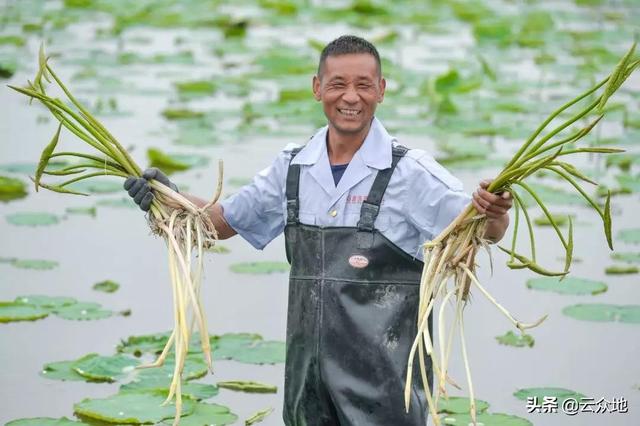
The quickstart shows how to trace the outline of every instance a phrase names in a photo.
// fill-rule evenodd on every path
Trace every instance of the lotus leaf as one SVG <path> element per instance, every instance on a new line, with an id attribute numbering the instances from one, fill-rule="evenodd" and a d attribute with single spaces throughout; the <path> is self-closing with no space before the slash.
<path id="1" fill-rule="evenodd" d="M 180 426 L 226 425 L 235 423 L 238 417 L 234 413 L 230 412 L 229 408 L 221 405 L 200 402 L 195 404 L 193 412 L 191 414 L 180 419 Z M 165 421 L 160 424 L 167 425 L 172 424 L 168 421 Z"/>
<path id="2" fill-rule="evenodd" d="M 7 215 L 6 218 L 8 222 L 14 225 L 23 226 L 40 226 L 53 225 L 59 223 L 59 219 L 56 215 L 48 213 L 40 212 L 24 212 L 20 213 L 15 213 Z"/>
<path id="3" fill-rule="evenodd" d="M 5 424 L 5 426 L 89 426 L 87 423 L 75 421 L 70 420 L 65 417 L 57 419 L 51 418 L 38 417 L 36 418 L 31 418 L 19 419 L 13 420 Z"/>
<path id="4" fill-rule="evenodd" d="M 27 304 L 15 302 L 0 302 L 0 323 L 19 321 L 32 321 L 44 318 L 49 315 L 49 309 Z"/>
<path id="5" fill-rule="evenodd" d="M 90 354 L 79 359 L 72 364 L 72 369 L 82 376 L 90 380 L 97 381 L 103 381 L 112 382 L 123 377 L 137 365 L 139 364 L 139 361 L 126 355 L 120 354 L 112 356 L 96 356 L 96 354 Z"/>
<path id="6" fill-rule="evenodd" d="M 113 281 L 109 280 L 105 280 L 97 283 L 92 286 L 94 290 L 103 292 L 108 293 L 112 293 L 118 290 L 119 288 L 119 284 Z"/>
<path id="7" fill-rule="evenodd" d="M 104 421 L 111 423 L 124 424 L 157 423 L 175 416 L 175 406 L 171 403 L 166 405 L 162 405 L 165 399 L 164 395 L 149 393 L 118 393 L 107 398 L 97 399 L 85 399 L 78 403 L 74 404 L 74 412 L 80 416 L 92 419 Z M 183 399 L 182 415 L 188 415 L 192 413 L 194 409 L 194 402 L 187 398 Z"/>
<path id="8" fill-rule="evenodd" d="M 102 309 L 101 305 L 97 303 L 89 303 L 85 302 L 83 303 L 77 303 L 72 305 L 55 308 L 54 313 L 61 318 L 69 320 L 94 320 L 107 318 L 114 314 L 109 310 Z"/>
<path id="9" fill-rule="evenodd" d="M 470 402 L 469 398 L 463 397 L 458 397 L 452 396 L 448 398 L 444 398 L 441 400 L 438 408 L 440 413 L 459 414 L 469 413 Z M 476 411 L 478 413 L 482 413 L 486 411 L 489 407 L 489 405 L 486 401 L 475 399 Z"/>
<path id="10" fill-rule="evenodd" d="M 570 276 L 561 280 L 556 277 L 543 277 L 531 279 L 527 281 L 527 287 L 531 289 L 546 291 L 550 291 L 562 294 L 581 295 L 589 294 L 594 295 L 607 291 L 607 285 L 602 282 L 581 278 Z"/>
<path id="11" fill-rule="evenodd" d="M 501 336 L 496 336 L 496 340 L 501 344 L 509 346 L 520 347 L 533 347 L 534 343 L 534 340 L 532 336 L 527 334 L 517 334 L 510 330 L 507 333 Z"/>

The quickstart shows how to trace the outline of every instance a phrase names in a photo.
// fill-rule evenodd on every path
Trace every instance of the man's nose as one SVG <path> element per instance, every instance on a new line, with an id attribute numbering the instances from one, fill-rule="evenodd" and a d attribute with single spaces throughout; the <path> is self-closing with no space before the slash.
<path id="1" fill-rule="evenodd" d="M 343 95 L 343 100 L 348 103 L 354 103 L 358 102 L 359 98 L 356 88 L 349 85 L 345 90 L 344 94 Z"/>

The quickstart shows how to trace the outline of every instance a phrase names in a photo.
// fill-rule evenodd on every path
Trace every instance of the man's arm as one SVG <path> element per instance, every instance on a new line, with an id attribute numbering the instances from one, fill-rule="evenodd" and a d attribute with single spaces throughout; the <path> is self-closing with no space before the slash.
<path id="1" fill-rule="evenodd" d="M 227 239 L 237 234 L 237 233 L 227 222 L 224 217 L 222 206 L 217 202 L 206 210 L 218 234 L 218 239 L 222 240 Z M 200 198 L 190 194 L 182 193 L 182 195 L 196 205 L 196 206 L 201 208 L 207 204 L 206 200 Z"/>
<path id="2" fill-rule="evenodd" d="M 476 210 L 480 213 L 486 215 L 487 219 L 487 225 L 484 237 L 494 243 L 496 243 L 502 239 L 509 225 L 509 218 L 508 211 L 512 205 L 511 193 L 506 192 L 499 194 L 492 194 L 486 190 L 492 181 L 490 179 L 481 181 L 478 189 L 473 194 L 472 202 Z"/>

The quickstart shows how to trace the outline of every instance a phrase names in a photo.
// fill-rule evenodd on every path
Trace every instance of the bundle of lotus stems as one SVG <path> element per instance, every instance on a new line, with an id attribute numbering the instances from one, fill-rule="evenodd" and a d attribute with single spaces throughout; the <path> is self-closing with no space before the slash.
<path id="1" fill-rule="evenodd" d="M 178 425 L 182 409 L 182 374 L 194 326 L 198 328 L 202 351 L 210 370 L 212 370 L 212 354 L 206 319 L 201 300 L 201 287 L 204 251 L 216 244 L 217 234 L 207 210 L 216 202 L 222 190 L 222 165 L 220 161 L 216 191 L 212 199 L 204 206 L 199 208 L 186 198 L 154 179 L 149 183 L 155 194 L 148 219 L 151 230 L 165 240 L 168 250 L 168 261 L 173 294 L 174 327 L 168 342 L 155 362 L 139 367 L 144 368 L 161 366 L 174 348 L 175 368 L 165 405 L 175 399 L 176 413 L 173 425 Z M 142 171 L 119 142 L 72 94 L 53 71 L 41 46 L 39 57 L 39 68 L 35 79 L 24 88 L 9 86 L 15 90 L 39 102 L 46 107 L 60 123 L 53 138 L 43 151 L 33 180 L 37 191 L 41 187 L 60 193 L 87 195 L 69 188 L 72 183 L 101 176 L 141 177 Z M 62 126 L 98 152 L 90 153 L 66 151 L 54 152 L 58 144 Z M 47 169 L 49 161 L 57 158 L 74 158 L 80 161 L 60 169 Z M 56 84 L 66 97 L 68 102 L 50 96 L 45 89 L 44 81 Z M 41 181 L 43 175 L 58 176 L 74 176 L 59 184 L 46 184 Z"/>
<path id="2" fill-rule="evenodd" d="M 513 196 L 515 214 L 512 238 L 510 247 L 498 247 L 509 255 L 508 267 L 514 269 L 528 269 L 540 275 L 563 277 L 570 272 L 573 250 L 573 226 L 569 215 L 567 236 L 563 234 L 555 218 L 533 188 L 524 181 L 540 171 L 551 172 L 566 182 L 578 192 L 601 218 L 608 246 L 613 249 L 611 230 L 610 190 L 602 207 L 583 189 L 579 181 L 598 185 L 573 165 L 564 161 L 565 157 L 583 153 L 616 153 L 624 150 L 610 147 L 575 147 L 576 143 L 587 135 L 603 117 L 607 101 L 640 64 L 640 59 L 634 58 L 635 42 L 608 76 L 588 90 L 551 113 L 524 143 L 504 168 L 488 187 L 488 191 L 494 193 L 508 192 Z M 409 410 L 412 374 L 417 350 L 419 366 L 430 414 L 436 425 L 442 424 L 438 414 L 438 402 L 441 397 L 448 397 L 446 382 L 460 388 L 448 373 L 453 337 L 458 332 L 467 381 L 471 418 L 476 425 L 476 412 L 474 392 L 464 334 L 464 309 L 468 301 L 471 288 L 475 287 L 508 318 L 511 323 L 522 332 L 543 323 L 545 316 L 531 323 L 517 321 L 477 280 L 475 258 L 481 248 L 489 249 L 489 242 L 484 238 L 487 219 L 470 204 L 451 224 L 432 240 L 424 244 L 424 267 L 421 280 L 417 335 L 412 345 L 408 361 L 405 392 L 405 407 Z M 555 231 L 565 253 L 565 264 L 563 271 L 551 271 L 536 263 L 535 236 L 523 194 L 523 190 L 540 208 Z M 521 212 L 526 220 L 530 244 L 530 256 L 517 253 L 516 248 Z M 436 300 L 439 304 L 437 336 L 438 352 L 434 346 L 435 336 L 431 336 L 427 327 L 429 315 L 435 312 Z M 431 357 L 434 375 L 433 391 L 429 386 L 426 371 L 426 355 Z M 448 330 L 445 322 L 445 310 L 453 298 L 454 321 Z M 593 119 L 576 132 L 568 128 L 580 120 L 586 120 L 595 115 Z M 570 114 L 569 118 L 561 118 Z"/>

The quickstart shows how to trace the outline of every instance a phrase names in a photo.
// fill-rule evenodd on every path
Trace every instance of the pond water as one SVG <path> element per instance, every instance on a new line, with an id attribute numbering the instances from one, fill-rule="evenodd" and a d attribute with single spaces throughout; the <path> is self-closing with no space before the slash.
<path id="1" fill-rule="evenodd" d="M 2 83 L 21 86 L 35 75 L 39 43 L 44 39 L 54 69 L 82 101 L 86 101 L 141 165 L 147 165 L 146 149 L 153 147 L 167 153 L 203 156 L 209 163 L 171 176 L 179 187 L 208 198 L 215 188 L 217 158 L 225 161 L 225 197 L 271 162 L 286 143 L 303 143 L 323 121 L 320 106 L 305 97 L 318 53 L 312 46 L 351 32 L 377 40 L 389 71 L 389 91 L 378 113 L 383 122 L 406 146 L 430 150 L 439 158 L 456 159 L 460 151 L 481 149 L 479 167 L 469 168 L 453 160 L 451 168 L 471 193 L 480 177 L 492 177 L 532 129 L 551 111 L 610 70 L 639 30 L 640 8 L 634 1 L 547 2 L 493 1 L 475 2 L 462 11 L 447 2 L 432 2 L 429 7 L 406 3 L 349 9 L 351 2 L 292 2 L 246 1 L 223 4 L 216 2 L 164 2 L 136 24 L 123 19 L 146 2 L 88 2 L 90 9 L 69 7 L 86 3 L 29 1 L 3 3 L 2 35 L 16 35 L 23 41 L 0 43 L 0 65 L 12 64 L 14 73 Z M 78 198 L 30 188 L 27 197 L 0 204 L 0 258 L 43 259 L 59 263 L 51 270 L 22 269 L 0 261 L 0 301 L 11 301 L 21 295 L 69 296 L 132 314 L 91 321 L 68 321 L 52 315 L 39 321 L 0 323 L 0 424 L 19 418 L 73 416 L 73 404 L 85 398 L 100 398 L 116 393 L 120 385 L 48 380 L 38 374 L 46 362 L 75 359 L 88 353 L 113 354 L 118 343 L 129 336 L 167 331 L 173 325 L 171 296 L 164 243 L 151 236 L 142 213 L 134 208 L 106 206 L 105 200 L 121 200 L 123 191 Z M 605 267 L 622 263 L 611 260 L 598 216 L 585 206 L 564 204 L 562 199 L 550 203 L 554 212 L 575 215 L 573 276 L 606 282 L 608 291 L 595 295 L 565 295 L 528 289 L 525 282 L 535 274 L 505 267 L 506 256 L 494 249 L 493 275 L 486 255 L 480 259 L 480 277 L 486 288 L 519 319 L 529 322 L 547 313 L 550 317 L 530 334 L 536 339 L 532 349 L 499 345 L 494 338 L 510 329 L 508 321 L 477 290 L 465 312 L 465 328 L 476 397 L 491 403 L 489 412 L 514 414 L 536 425 L 640 425 L 640 326 L 636 323 L 581 321 L 562 314 L 563 307 L 579 303 L 640 304 L 638 275 L 605 275 Z M 232 273 L 230 266 L 239 262 L 286 261 L 282 236 L 258 252 L 239 237 L 221 243 L 230 253 L 206 255 L 203 300 L 211 334 L 257 332 L 267 340 L 285 340 L 287 273 L 255 275 Z M 26 181 L 56 126 L 44 109 L 5 87 L 0 93 L 0 174 Z M 214 373 L 199 381 L 254 380 L 279 386 L 276 394 L 244 394 L 223 389 L 210 401 L 228 406 L 242 421 L 263 408 L 275 408 L 263 425 L 281 425 L 284 364 L 256 365 L 217 360 Z M 527 413 L 526 402 L 512 396 L 519 388 L 564 387 L 597 399 L 626 398 L 629 413 L 580 413 L 576 415 Z M 614 99 L 621 107 L 612 109 L 596 135 L 635 154 L 640 132 L 640 77 L 635 74 Z M 620 230 L 637 228 L 638 186 L 629 194 L 613 197 L 614 237 Z M 551 227 L 536 227 L 539 263 L 561 269 L 561 250 Z M 575 163 L 614 189 L 620 169 L 605 167 L 605 157 L 589 156 Z M 42 211 L 59 216 L 59 223 L 46 226 L 17 226 L 4 219 L 8 214 Z M 484 7 L 515 18 L 493 27 L 492 39 L 483 39 L 483 16 L 469 22 L 471 12 L 481 15 Z M 426 82 L 450 70 L 459 71 L 458 91 L 430 93 Z M 209 94 L 180 92 L 175 82 L 210 81 L 216 86 Z M 188 109 L 204 112 L 202 120 L 166 120 L 163 110 Z M 458 346 L 453 351 L 450 374 L 460 383 L 467 383 Z M 457 111 L 448 115 L 435 113 L 443 104 L 432 100 L 444 94 L 454 101 Z M 109 279 L 121 284 L 115 293 L 96 292 L 92 284 Z M 87 150 L 64 130 L 59 149 Z M 614 238 L 616 251 L 639 253 L 638 245 Z M 552 27 L 527 17 L 535 13 L 553 15 Z M 67 208 L 95 208 L 95 216 L 67 213 Z M 497 75 L 497 83 L 482 72 L 480 56 Z M 298 7 L 293 15 L 268 4 Z M 624 175 L 637 180 L 636 163 Z M 502 32 L 505 27 L 512 28 L 507 47 Z M 248 23 L 245 35 L 232 36 L 244 23 Z M 542 55 L 556 56 L 556 61 L 546 64 Z M 111 32 L 116 22 L 123 26 L 120 34 Z M 544 177 L 537 182 L 554 185 L 558 182 Z M 521 227 L 520 248 L 528 244 Z M 15 171 L 18 164 L 27 164 L 27 172 Z M 478 86 L 467 91 L 459 88 L 464 83 Z M 526 25 L 544 30 L 524 33 Z M 533 217 L 541 216 L 540 209 L 530 209 Z M 500 130 L 488 135 L 487 127 Z"/>

